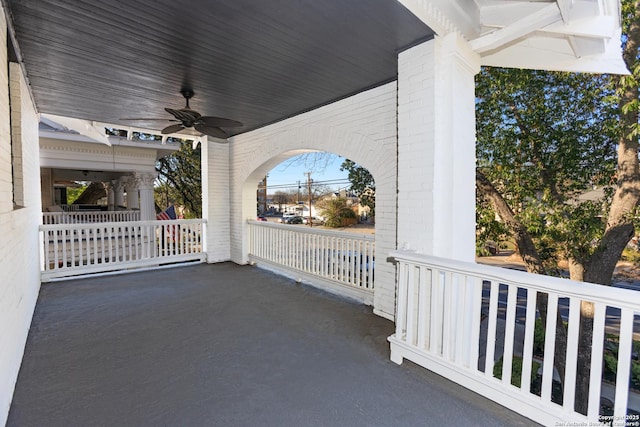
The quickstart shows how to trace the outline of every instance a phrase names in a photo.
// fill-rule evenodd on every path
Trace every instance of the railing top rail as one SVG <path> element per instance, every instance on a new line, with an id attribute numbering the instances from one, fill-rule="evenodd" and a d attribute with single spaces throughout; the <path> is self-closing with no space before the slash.
<path id="1" fill-rule="evenodd" d="M 375 236 L 370 234 L 362 234 L 349 232 L 320 229 L 314 229 L 310 227 L 299 228 L 291 225 L 266 222 L 249 219 L 247 221 L 250 225 L 262 227 L 280 229 L 300 233 L 321 235 L 333 237 L 337 237 L 354 239 L 375 242 Z"/>
<path id="2" fill-rule="evenodd" d="M 632 290 L 597 284 L 582 282 L 550 276 L 534 274 L 520 271 L 437 257 L 404 250 L 391 251 L 390 256 L 397 260 L 411 262 L 454 272 L 487 280 L 491 280 L 506 284 L 513 284 L 521 287 L 534 289 L 541 292 L 558 294 L 562 297 L 568 297 L 591 301 L 599 301 L 611 306 L 623 308 L 628 308 L 640 313 L 640 292 Z"/>
<path id="3" fill-rule="evenodd" d="M 39 231 L 49 231 L 78 228 L 94 228 L 117 227 L 121 227 L 129 225 L 144 226 L 167 225 L 178 225 L 201 224 L 206 223 L 206 219 L 187 219 L 165 220 L 135 221 L 106 222 L 92 223 L 53 224 L 43 224 L 39 226 Z"/>
<path id="4" fill-rule="evenodd" d="M 51 217 L 62 216 L 68 217 L 87 216 L 104 216 L 121 215 L 125 215 L 133 213 L 139 213 L 139 210 L 133 210 L 111 211 L 99 211 L 79 210 L 81 211 L 49 212 L 42 212 L 42 215 Z"/>

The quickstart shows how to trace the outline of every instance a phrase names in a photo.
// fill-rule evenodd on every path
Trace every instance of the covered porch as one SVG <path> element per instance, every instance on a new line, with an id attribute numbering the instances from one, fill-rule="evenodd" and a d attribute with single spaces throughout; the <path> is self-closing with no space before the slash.
<path id="1" fill-rule="evenodd" d="M 506 276 L 474 266 L 475 211 L 474 76 L 483 65 L 595 72 L 625 72 L 620 52 L 619 0 L 588 1 L 372 1 L 366 6 L 333 0 L 274 4 L 252 0 L 193 0 L 193 4 L 86 0 L 74 6 L 61 0 L 42 3 L 2 0 L 5 74 L 1 75 L 0 136 L 0 233 L 8 238 L 0 250 L 5 286 L 0 294 L 0 348 L 0 425 L 10 409 L 9 425 L 72 424 L 194 424 L 203 420 L 227 425 L 268 424 L 493 425 L 528 424 L 508 409 L 549 425 L 566 421 L 599 421 L 601 357 L 593 364 L 588 415 L 575 413 L 573 386 L 564 388 L 561 405 L 554 397 L 554 329 L 547 325 L 540 395 L 530 392 L 527 369 L 535 373 L 533 354 L 536 293 L 548 296 L 550 326 L 563 302 L 569 301 L 569 331 L 576 331 L 581 300 L 595 303 L 597 324 L 593 355 L 602 354 L 608 307 L 620 312 L 618 365 L 614 416 L 622 420 L 631 408 L 628 385 L 639 306 L 630 294 L 601 295 L 603 291 L 519 276 Z M 188 255 L 211 264 L 121 276 L 43 286 L 41 232 L 59 233 L 66 225 L 43 229 L 38 128 L 41 113 L 81 119 L 90 135 L 107 125 L 149 120 L 156 131 L 168 129 L 166 112 L 182 106 L 181 89 L 195 90 L 192 107 L 203 114 L 236 120 L 243 124 L 202 136 L 203 229 L 186 234 L 199 236 Z M 284 255 L 254 248 L 255 186 L 273 166 L 296 153 L 321 150 L 344 156 L 367 168 L 376 179 L 375 287 L 364 291 L 372 300 L 373 312 L 248 266 Z M 88 268 L 89 254 L 103 254 L 90 268 L 107 265 L 102 247 L 96 248 L 96 229 L 89 227 L 78 236 L 56 235 L 46 240 L 72 245 L 46 267 Z M 503 409 L 410 363 L 392 365 L 410 360 L 507 406 Z M 349 260 L 365 260 L 363 268 L 337 269 L 356 272 L 355 284 L 373 273 L 365 256 L 351 254 Z M 336 273 L 325 261 L 336 248 L 294 266 L 321 259 L 321 273 Z M 134 230 L 143 245 L 163 232 Z M 288 259 L 303 253 L 297 245 L 280 245 Z M 521 355 L 525 369 L 512 373 L 512 360 Z M 567 359 L 575 361 L 575 339 L 568 341 Z M 503 352 L 501 381 L 493 374 Z M 574 362 L 564 373 L 570 380 L 576 377 Z M 315 303 L 316 296 L 346 309 Z M 528 298 L 524 315 L 519 296 L 526 291 Z M 139 251 L 146 263 L 157 252 Z M 68 261 L 74 248 L 79 248 L 78 261 Z M 194 123 L 178 123 L 188 135 Z M 515 322 L 525 316 L 525 335 Z M 302 293 L 296 297 L 282 297 L 288 291 Z"/>
<path id="2" fill-rule="evenodd" d="M 530 426 L 532 421 L 409 362 L 401 367 L 389 360 L 387 337 L 394 331 L 393 323 L 373 314 L 370 308 L 253 267 L 222 263 L 61 282 L 42 287 L 9 415 L 7 426 L 130 425 L 261 425 L 270 426 L 303 425 L 421 426 L 465 425 Z"/>

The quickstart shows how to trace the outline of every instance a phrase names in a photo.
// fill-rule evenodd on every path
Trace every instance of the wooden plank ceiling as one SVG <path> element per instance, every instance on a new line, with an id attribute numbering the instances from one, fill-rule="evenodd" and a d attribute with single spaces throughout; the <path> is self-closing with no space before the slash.
<path id="1" fill-rule="evenodd" d="M 315 0 L 311 1 L 259 0 L 83 0 L 3 0 L 9 10 L 18 45 L 39 112 L 91 120 L 160 129 L 166 122 L 122 122 L 121 118 L 171 118 L 163 107 L 182 108 L 185 104 L 179 90 L 186 84 L 196 92 L 190 106 L 202 114 L 230 118 L 244 123 L 243 127 L 227 130 L 232 134 L 245 132 L 395 79 L 397 74 L 397 52 L 432 36 L 433 32 L 395 0 Z"/>

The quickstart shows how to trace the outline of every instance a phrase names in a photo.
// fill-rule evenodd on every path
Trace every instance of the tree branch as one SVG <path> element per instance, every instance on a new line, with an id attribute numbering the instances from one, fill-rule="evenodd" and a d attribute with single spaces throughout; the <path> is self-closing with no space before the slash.
<path id="1" fill-rule="evenodd" d="M 512 210 L 501 195 L 494 186 L 479 169 L 476 169 L 476 182 L 477 188 L 481 196 L 490 203 L 493 208 L 503 221 L 506 227 L 510 230 L 513 235 L 520 254 L 528 272 L 538 274 L 545 274 L 545 270 L 532 238 L 524 226 L 515 216 Z"/>

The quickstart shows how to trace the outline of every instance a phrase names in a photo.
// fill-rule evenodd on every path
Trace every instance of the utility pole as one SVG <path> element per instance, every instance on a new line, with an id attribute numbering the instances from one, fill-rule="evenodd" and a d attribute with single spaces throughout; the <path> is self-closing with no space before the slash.
<path id="1" fill-rule="evenodd" d="M 311 175 L 311 171 L 305 173 L 305 175 L 307 175 L 308 198 L 309 206 L 309 211 L 308 224 L 311 228 L 313 226 L 312 221 L 312 216 L 311 212 L 312 204 L 312 190 L 311 188 L 312 184 Z"/>

